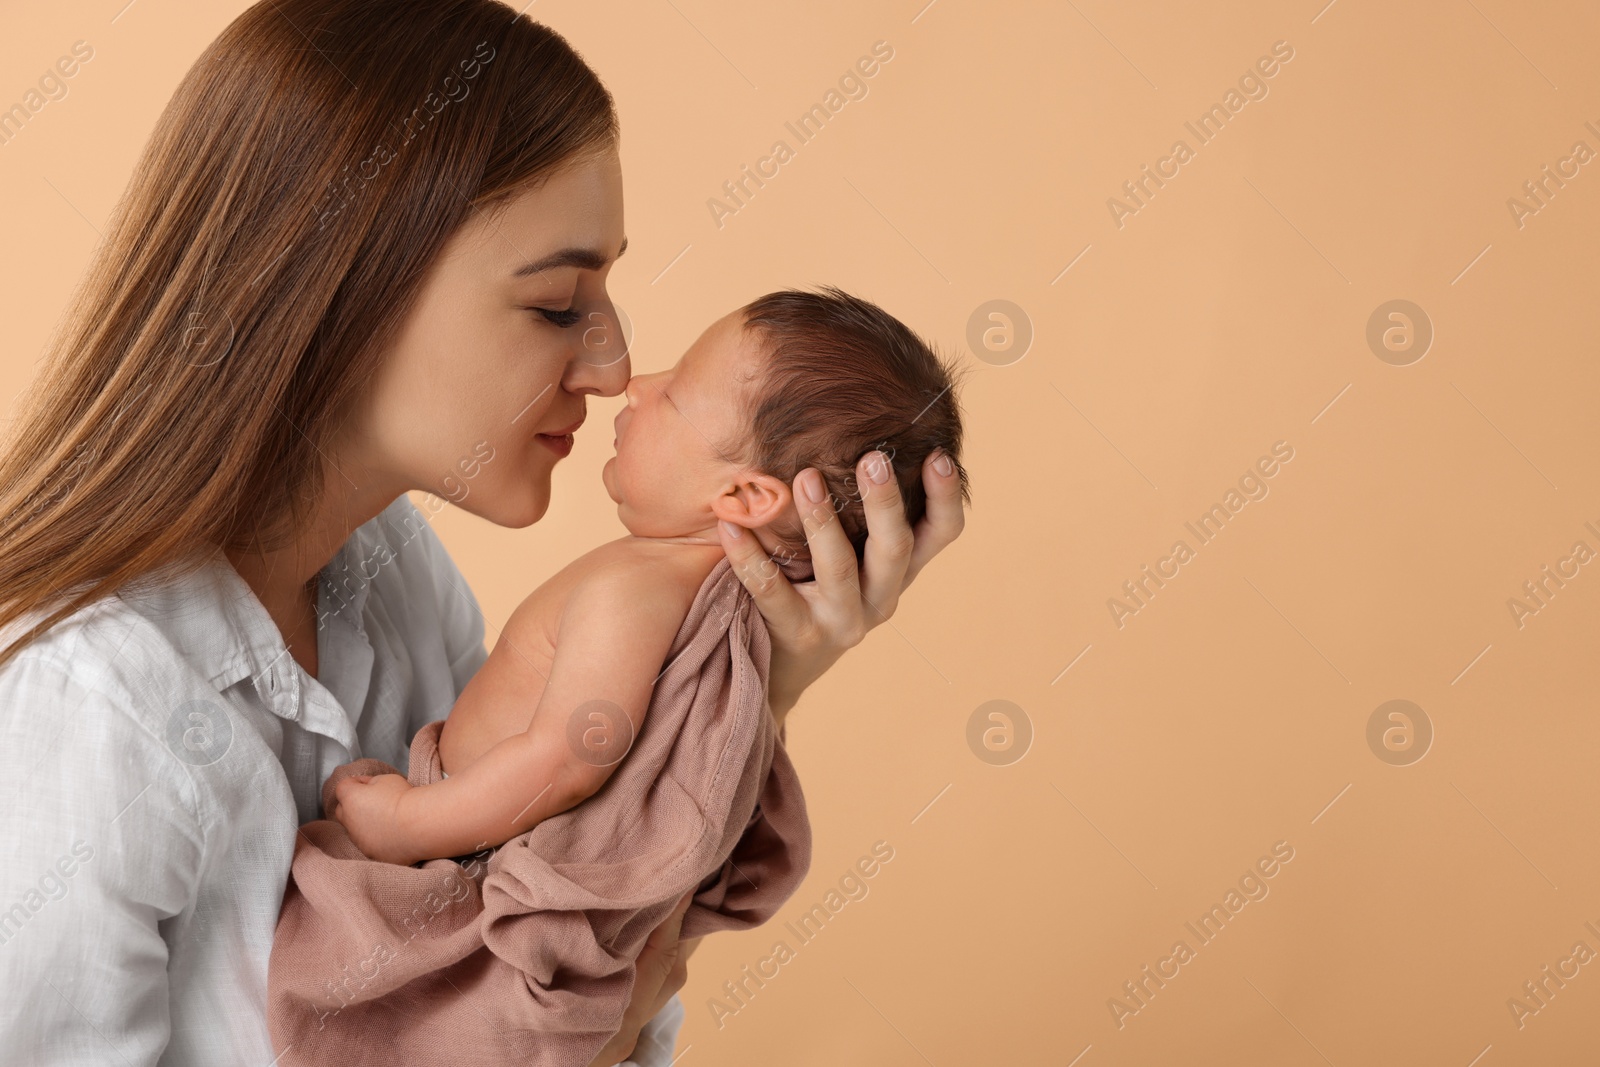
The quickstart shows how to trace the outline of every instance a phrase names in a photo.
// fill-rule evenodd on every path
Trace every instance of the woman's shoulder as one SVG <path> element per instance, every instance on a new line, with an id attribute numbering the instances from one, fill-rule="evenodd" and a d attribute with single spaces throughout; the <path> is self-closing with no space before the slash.
<path id="1" fill-rule="evenodd" d="M 158 671 L 170 647 L 153 622 L 115 592 L 110 592 L 61 618 L 27 641 L 0 668 L 0 693 L 56 674 L 82 689 L 95 691 L 120 704 L 132 705 L 136 694 L 149 689 L 152 671 Z M 48 615 L 50 608 L 40 607 L 0 629 L 0 647 L 8 648 Z M 142 677 L 133 669 L 136 663 L 145 667 Z"/>
<path id="2" fill-rule="evenodd" d="M 174 914 L 190 900 L 204 863 L 210 826 L 222 818 L 227 806 L 218 802 L 220 774 L 197 773 L 235 738 L 225 710 L 217 703 L 197 699 L 204 685 L 182 661 L 158 627 L 115 593 L 87 604 L 56 622 L 0 667 L 0 731 L 7 739 L 0 757 L 0 775 L 15 786 L 0 822 L 0 834 L 25 872 L 51 862 L 75 839 L 91 852 L 74 854 L 95 860 L 89 876 L 79 874 L 73 890 L 116 906 L 110 930 L 138 915 Z"/>
<path id="3" fill-rule="evenodd" d="M 220 550 L 165 566 L 79 607 L 24 643 L 0 668 L 0 719 L 37 718 L 39 705 L 75 699 L 120 713 L 160 738 L 175 707 L 199 694 L 216 694 L 256 672 L 281 646 L 270 619 Z M 7 647 L 48 615 L 50 608 L 41 607 L 0 630 L 0 641 Z"/>
<path id="4" fill-rule="evenodd" d="M 6 735 L 9 755 L 20 758 L 30 769 L 56 768 L 44 777 L 101 782 L 108 790 L 120 779 L 145 785 L 170 778 L 173 726 L 181 733 L 186 697 L 206 684 L 159 627 L 117 594 L 107 594 L 64 617 L 21 647 L 0 669 L 0 731 Z M 0 638 L 8 643 L 46 615 L 40 610 L 6 627 Z M 195 799 L 192 787 L 183 780 L 174 786 L 192 812 Z"/>

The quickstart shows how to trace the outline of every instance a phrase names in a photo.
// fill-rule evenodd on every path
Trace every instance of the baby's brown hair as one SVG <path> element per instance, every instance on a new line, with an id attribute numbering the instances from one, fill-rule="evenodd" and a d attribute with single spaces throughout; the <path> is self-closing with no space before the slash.
<path id="1" fill-rule="evenodd" d="M 864 509 L 855 471 L 859 458 L 876 448 L 888 456 L 912 527 L 924 516 L 927 504 L 920 473 L 928 455 L 941 449 L 953 462 L 963 501 L 970 501 L 967 473 L 960 461 L 962 422 L 955 390 L 961 370 L 879 306 L 830 285 L 812 292 L 790 289 L 767 294 L 742 307 L 745 329 L 758 332 L 767 359 L 761 375 L 744 389 L 746 438 L 737 460 L 790 484 L 802 468 L 818 469 L 842 527 L 861 561 L 867 534 Z M 810 576 L 804 529 L 796 520 L 771 526 L 785 546 L 773 558 L 791 579 Z"/>

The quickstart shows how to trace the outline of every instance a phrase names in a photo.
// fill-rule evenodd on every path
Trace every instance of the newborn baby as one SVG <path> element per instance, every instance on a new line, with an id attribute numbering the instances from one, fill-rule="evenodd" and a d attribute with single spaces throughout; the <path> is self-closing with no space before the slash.
<path id="1" fill-rule="evenodd" d="M 803 525 L 789 486 L 807 465 L 821 472 L 838 518 L 861 558 L 867 533 L 855 463 L 873 449 L 886 457 L 913 526 L 925 511 L 920 467 L 935 450 L 952 458 L 965 499 L 968 479 L 960 464 L 961 424 L 950 367 L 902 323 L 870 303 L 830 287 L 814 293 L 789 290 L 766 295 L 710 325 L 672 369 L 630 379 L 626 406 L 616 419 L 615 453 L 601 475 L 629 535 L 589 551 L 541 585 L 513 612 L 491 654 L 460 695 L 442 728 L 438 749 L 445 779 L 414 787 L 401 775 L 353 776 L 337 784 L 333 817 L 367 857 L 398 864 L 461 856 L 504 843 L 599 791 L 643 726 L 654 682 L 696 595 L 723 555 L 716 527 L 720 519 L 749 529 L 790 579 L 809 577 Z"/>

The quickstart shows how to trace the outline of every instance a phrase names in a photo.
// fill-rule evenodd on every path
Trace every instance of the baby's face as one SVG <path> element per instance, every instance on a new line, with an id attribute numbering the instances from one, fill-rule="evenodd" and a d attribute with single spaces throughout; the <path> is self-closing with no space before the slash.
<path id="1" fill-rule="evenodd" d="M 741 442 L 748 429 L 741 423 L 746 388 L 760 369 L 764 358 L 755 335 L 744 330 L 742 313 L 736 310 L 711 325 L 670 370 L 633 376 L 626 388 L 627 405 L 616 417 L 616 454 L 603 466 L 602 479 L 623 523 L 635 537 L 670 537 L 709 533 L 714 541 L 717 518 L 731 507 L 736 513 L 753 496 L 758 508 L 786 508 L 790 499 L 783 482 L 749 471 L 718 450 Z M 781 502 L 762 496 L 783 489 Z"/>

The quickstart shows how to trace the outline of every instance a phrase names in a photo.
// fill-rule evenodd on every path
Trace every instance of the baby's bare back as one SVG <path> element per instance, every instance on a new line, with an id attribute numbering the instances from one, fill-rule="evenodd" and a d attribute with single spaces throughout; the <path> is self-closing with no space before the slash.
<path id="1" fill-rule="evenodd" d="M 629 536 L 605 544 L 581 556 L 535 589 L 512 613 L 486 661 L 467 684 L 449 714 L 438 741 L 441 764 L 447 774 L 458 773 L 502 739 L 528 730 L 558 653 L 557 640 L 562 618 L 574 591 L 599 570 L 620 571 L 639 586 L 641 594 L 668 591 L 674 604 L 682 604 L 677 618 L 683 619 L 703 582 L 723 555 L 720 547 L 660 541 Z M 630 655 L 630 649 L 612 646 L 607 652 L 620 656 Z"/>

